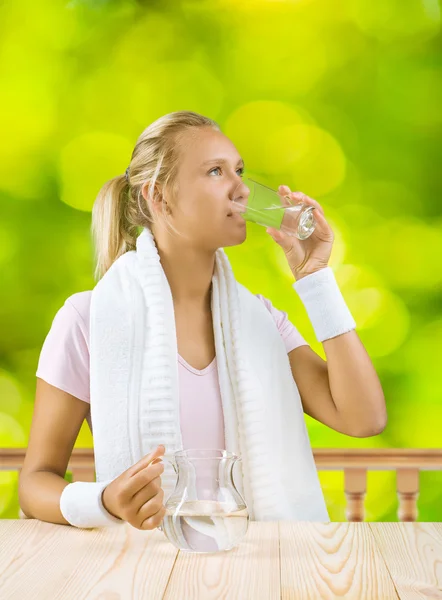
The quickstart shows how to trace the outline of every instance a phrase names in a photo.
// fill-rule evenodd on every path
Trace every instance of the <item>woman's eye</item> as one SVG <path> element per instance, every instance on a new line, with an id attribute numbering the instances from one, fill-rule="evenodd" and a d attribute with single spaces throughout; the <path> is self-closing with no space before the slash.
<path id="1" fill-rule="evenodd" d="M 242 176 L 244 173 L 244 169 L 243 167 L 238 169 L 237 168 L 237 172 L 239 171 L 240 172 L 240 176 Z M 210 171 L 209 170 L 209 174 L 213 172 L 213 171 L 220 170 L 221 170 L 221 167 L 217 167 L 215 168 Z"/>

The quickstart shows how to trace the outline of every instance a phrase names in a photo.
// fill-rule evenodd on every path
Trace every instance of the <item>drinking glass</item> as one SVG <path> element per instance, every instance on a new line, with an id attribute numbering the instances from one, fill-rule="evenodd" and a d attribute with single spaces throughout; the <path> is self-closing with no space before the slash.
<path id="1" fill-rule="evenodd" d="M 316 223 L 313 214 L 315 208 L 303 202 L 293 204 L 292 200 L 288 195 L 282 196 L 276 191 L 248 177 L 243 177 L 242 182 L 235 191 L 232 206 L 232 210 L 239 213 L 246 220 L 267 227 L 277 229 L 290 236 L 294 236 L 301 240 L 307 239 L 315 231 Z M 243 183 L 248 189 L 250 194 L 244 193 Z"/>

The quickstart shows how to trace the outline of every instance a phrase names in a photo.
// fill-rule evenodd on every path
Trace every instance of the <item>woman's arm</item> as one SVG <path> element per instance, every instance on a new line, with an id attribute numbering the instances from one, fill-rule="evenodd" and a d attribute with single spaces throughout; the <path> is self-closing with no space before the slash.
<path id="1" fill-rule="evenodd" d="M 384 430 L 387 422 L 387 414 L 384 395 L 379 379 L 368 355 L 356 331 L 351 331 L 323 341 L 323 345 L 327 360 L 326 362 L 308 346 L 301 346 L 289 352 L 289 357 L 292 373 L 298 388 L 305 412 L 317 420 L 338 431 L 356 437 L 367 437 L 379 434 Z"/>
<path id="2" fill-rule="evenodd" d="M 37 378 L 36 395 L 33 417 L 28 445 L 23 467 L 19 479 L 19 504 L 26 516 L 44 521 L 61 524 L 69 524 L 60 512 L 60 497 L 63 490 L 69 483 L 64 478 L 74 444 L 84 420 L 89 410 L 89 404 L 51 385 L 42 379 Z"/>

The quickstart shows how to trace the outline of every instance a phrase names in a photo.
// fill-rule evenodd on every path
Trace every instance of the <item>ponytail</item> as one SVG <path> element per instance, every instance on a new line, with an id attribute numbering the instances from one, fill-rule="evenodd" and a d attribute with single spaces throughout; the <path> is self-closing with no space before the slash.
<path id="1" fill-rule="evenodd" d="M 117 176 L 105 183 L 99 192 L 92 209 L 92 234 L 95 251 L 95 280 L 99 280 L 119 257 L 128 251 L 136 250 L 136 241 L 141 228 L 150 228 L 157 221 L 157 216 L 152 214 L 146 198 L 143 197 L 142 188 L 149 181 L 148 195 L 152 201 L 157 181 L 161 188 L 171 190 L 172 196 L 176 196 L 177 182 L 177 175 L 180 158 L 180 141 L 182 134 L 191 129 L 207 127 L 220 131 L 219 125 L 212 119 L 191 111 L 178 111 L 160 117 L 144 130 L 137 141 L 126 174 Z M 164 216 L 167 227 L 178 233 L 171 225 Z"/>
<path id="2" fill-rule="evenodd" d="M 138 231 L 137 226 L 130 223 L 127 218 L 127 207 L 129 187 L 125 175 L 119 175 L 106 182 L 99 192 L 94 204 L 92 212 L 92 233 L 95 250 L 95 271 L 94 275 L 97 282 L 103 276 L 117 258 L 129 250 L 135 250 Z"/>

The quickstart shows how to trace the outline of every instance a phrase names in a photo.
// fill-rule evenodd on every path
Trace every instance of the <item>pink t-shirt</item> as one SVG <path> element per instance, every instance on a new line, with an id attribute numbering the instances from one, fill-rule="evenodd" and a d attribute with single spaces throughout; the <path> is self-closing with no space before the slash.
<path id="1" fill-rule="evenodd" d="M 92 291 L 83 291 L 70 296 L 56 314 L 41 351 L 36 375 L 50 384 L 86 402 L 90 402 L 89 375 L 89 316 Z M 180 421 L 184 449 L 209 447 L 225 449 L 223 410 L 219 386 L 216 358 L 205 368 L 201 370 L 193 368 L 178 354 L 179 369 Z M 258 293 L 256 297 L 260 299 L 272 315 L 286 347 L 287 353 L 300 345 L 308 345 L 297 329 L 288 319 L 287 313 L 273 307 L 272 302 Z M 90 409 L 86 418 L 92 433 Z"/>

